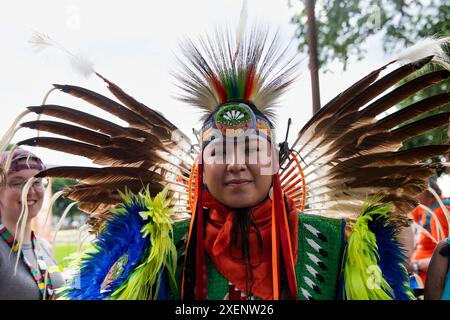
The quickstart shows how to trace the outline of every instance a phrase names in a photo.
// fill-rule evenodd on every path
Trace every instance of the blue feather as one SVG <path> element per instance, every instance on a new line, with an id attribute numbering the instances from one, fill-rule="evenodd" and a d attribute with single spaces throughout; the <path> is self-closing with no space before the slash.
<path id="1" fill-rule="evenodd" d="M 99 251 L 91 254 L 82 260 L 76 286 L 66 288 L 62 293 L 64 297 L 74 300 L 97 300 L 108 299 L 110 294 L 116 290 L 127 278 L 133 269 L 140 264 L 145 252 L 149 249 L 150 245 L 149 237 L 142 238 L 141 230 L 144 225 L 144 221 L 139 214 L 139 212 L 145 210 L 145 206 L 134 196 L 130 203 L 122 203 L 123 211 L 114 213 L 110 221 L 107 222 L 105 229 L 94 242 L 94 247 Z M 123 272 L 110 286 L 108 292 L 100 292 L 101 286 L 110 269 L 118 259 L 125 254 L 128 254 L 128 261 L 125 266 Z"/>
<path id="2" fill-rule="evenodd" d="M 170 298 L 168 281 L 166 269 L 162 269 L 160 272 L 161 282 L 158 293 L 157 294 L 157 300 L 169 300 Z"/>
<path id="3" fill-rule="evenodd" d="M 394 293 L 393 299 L 400 300 L 411 300 L 411 297 L 407 293 L 409 290 L 408 286 L 409 280 L 407 273 L 401 266 L 407 264 L 407 257 L 396 237 L 397 233 L 395 227 L 387 223 L 386 219 L 380 218 L 375 220 L 373 224 L 371 224 L 370 228 L 375 235 L 378 248 L 379 258 L 379 266 L 382 272 L 383 276 L 392 288 Z"/>

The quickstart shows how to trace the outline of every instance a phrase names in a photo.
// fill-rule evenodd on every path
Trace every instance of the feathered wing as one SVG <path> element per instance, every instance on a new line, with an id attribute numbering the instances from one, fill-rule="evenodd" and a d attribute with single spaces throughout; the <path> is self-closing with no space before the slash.
<path id="1" fill-rule="evenodd" d="M 29 128 L 62 136 L 61 138 L 39 136 L 18 142 L 17 145 L 23 145 L 41 147 L 88 158 L 97 167 L 85 167 L 63 166 L 50 168 L 39 173 L 39 177 L 78 179 L 80 183 L 65 190 L 63 195 L 72 200 L 77 201 L 80 209 L 91 214 L 90 224 L 96 231 L 108 216 L 110 209 L 122 201 L 119 191 L 125 192 L 125 188 L 136 194 L 144 187 L 148 186 L 151 195 L 156 195 L 169 184 L 169 193 L 174 200 L 173 204 L 180 212 L 187 211 L 187 188 L 194 157 L 191 141 L 173 124 L 157 112 L 134 99 L 113 83 L 97 73 L 106 82 L 109 90 L 120 102 L 116 101 L 85 88 L 68 85 L 53 85 L 56 89 L 85 101 L 127 122 L 128 126 L 122 126 L 79 110 L 62 106 L 50 104 L 28 107 L 29 111 L 57 119 L 55 120 L 38 120 L 21 123 L 21 127 Z"/>
<path id="2" fill-rule="evenodd" d="M 402 66 L 377 80 L 381 72 L 387 68 L 391 63 L 370 73 L 326 104 L 301 130 L 294 145 L 294 149 L 303 159 L 304 178 L 307 187 L 305 211 L 318 214 L 355 219 L 364 201 L 377 194 L 384 196 L 383 201 L 392 203 L 395 207 L 394 216 L 400 219 L 416 206 L 415 196 L 428 187 L 427 178 L 433 174 L 435 168 L 444 164 L 430 162 L 431 158 L 450 154 L 450 145 L 430 145 L 401 151 L 403 141 L 437 127 L 449 125 L 450 112 L 443 112 L 417 120 L 415 118 L 450 102 L 450 94 L 446 92 L 416 102 L 387 116 L 385 112 L 392 107 L 423 89 L 443 81 L 448 81 L 450 73 L 447 69 L 423 73 L 424 66 L 433 63 L 433 55 Z M 399 86 L 400 80 L 420 70 L 421 75 Z M 282 172 L 282 179 L 288 180 L 289 166 Z M 300 192 L 297 197 L 303 197 Z"/>

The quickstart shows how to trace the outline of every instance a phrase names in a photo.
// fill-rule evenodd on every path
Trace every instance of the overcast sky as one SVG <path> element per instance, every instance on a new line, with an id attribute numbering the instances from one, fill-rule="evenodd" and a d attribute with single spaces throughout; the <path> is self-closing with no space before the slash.
<path id="1" fill-rule="evenodd" d="M 186 36 L 196 36 L 217 25 L 227 23 L 234 27 L 238 21 L 242 0 L 138 1 L 93 1 L 42 0 L 38 1 L 11 1 L 3 5 L 0 14 L 0 28 L 3 38 L 0 42 L 0 89 L 1 105 L 0 132 L 4 132 L 18 114 L 27 106 L 41 104 L 42 99 L 53 83 L 79 85 L 109 96 L 102 81 L 93 76 L 86 79 L 72 69 L 65 55 L 51 50 L 35 53 L 28 42 L 35 30 L 46 34 L 74 53 L 88 57 L 94 64 L 94 68 L 143 103 L 161 112 L 184 132 L 192 137 L 192 127 L 199 128 L 198 116 L 192 108 L 174 99 L 175 85 L 170 73 L 174 66 L 174 54 L 179 40 Z M 348 70 L 342 74 L 340 65 L 335 65 L 334 73 L 320 74 L 322 105 L 367 73 L 391 59 L 395 55 L 385 55 L 381 49 L 381 43 L 378 38 L 372 37 L 366 46 L 369 53 L 363 62 L 350 62 Z M 284 138 L 288 116 L 292 118 L 291 142 L 300 128 L 311 116 L 311 98 L 308 68 L 306 59 L 301 66 L 302 73 L 294 87 L 284 98 L 279 112 L 278 139 Z M 266 21 L 275 27 L 280 27 L 283 36 L 288 42 L 294 35 L 295 26 L 290 23 L 290 19 L 298 10 L 297 0 L 291 0 L 293 7 L 288 8 L 288 0 L 248 0 L 249 18 Z M 42 149 L 37 149 L 33 151 L 43 158 L 44 162 L 55 164 L 86 165 L 90 163 L 79 157 L 73 157 Z M 47 103 L 66 105 L 103 116 L 102 112 L 75 99 L 66 97 L 61 93 L 53 93 Z M 15 137 L 14 142 L 32 136 L 32 132 L 24 130 Z M 299 53 L 299 58 L 306 57 L 306 53 Z M 30 115 L 27 120 L 36 119 Z"/>

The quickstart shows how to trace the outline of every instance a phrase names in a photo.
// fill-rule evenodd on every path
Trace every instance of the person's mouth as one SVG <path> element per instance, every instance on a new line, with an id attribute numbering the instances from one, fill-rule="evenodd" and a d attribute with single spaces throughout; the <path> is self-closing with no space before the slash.
<path id="1" fill-rule="evenodd" d="M 29 207 L 35 205 L 37 202 L 37 200 L 27 200 L 27 206 Z M 23 202 L 19 201 L 19 205 L 22 206 L 22 203 Z"/>
<path id="2" fill-rule="evenodd" d="M 228 186 L 243 186 L 248 184 L 252 182 L 251 180 L 245 179 L 232 179 L 230 180 L 225 182 L 225 185 Z"/>

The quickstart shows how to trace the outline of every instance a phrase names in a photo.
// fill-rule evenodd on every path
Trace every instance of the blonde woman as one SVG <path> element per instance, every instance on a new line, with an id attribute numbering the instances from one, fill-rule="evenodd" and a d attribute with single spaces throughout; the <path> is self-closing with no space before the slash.
<path id="1" fill-rule="evenodd" d="M 41 160 L 33 154 L 21 149 L 16 149 L 11 156 L 9 151 L 2 154 L 2 167 L 10 156 L 11 164 L 5 175 L 5 181 L 0 187 L 0 300 L 35 300 L 52 298 L 55 289 L 64 284 L 64 279 L 58 269 L 55 259 L 48 243 L 36 235 L 31 228 L 31 222 L 38 214 L 42 206 L 45 189 L 45 182 L 41 179 L 37 179 L 31 186 L 27 195 L 28 216 L 25 221 L 19 221 L 22 209 L 22 190 L 27 181 L 45 167 Z M 24 230 L 21 246 L 19 244 L 19 231 L 22 223 Z M 15 267 L 18 255 L 17 270 Z"/>

